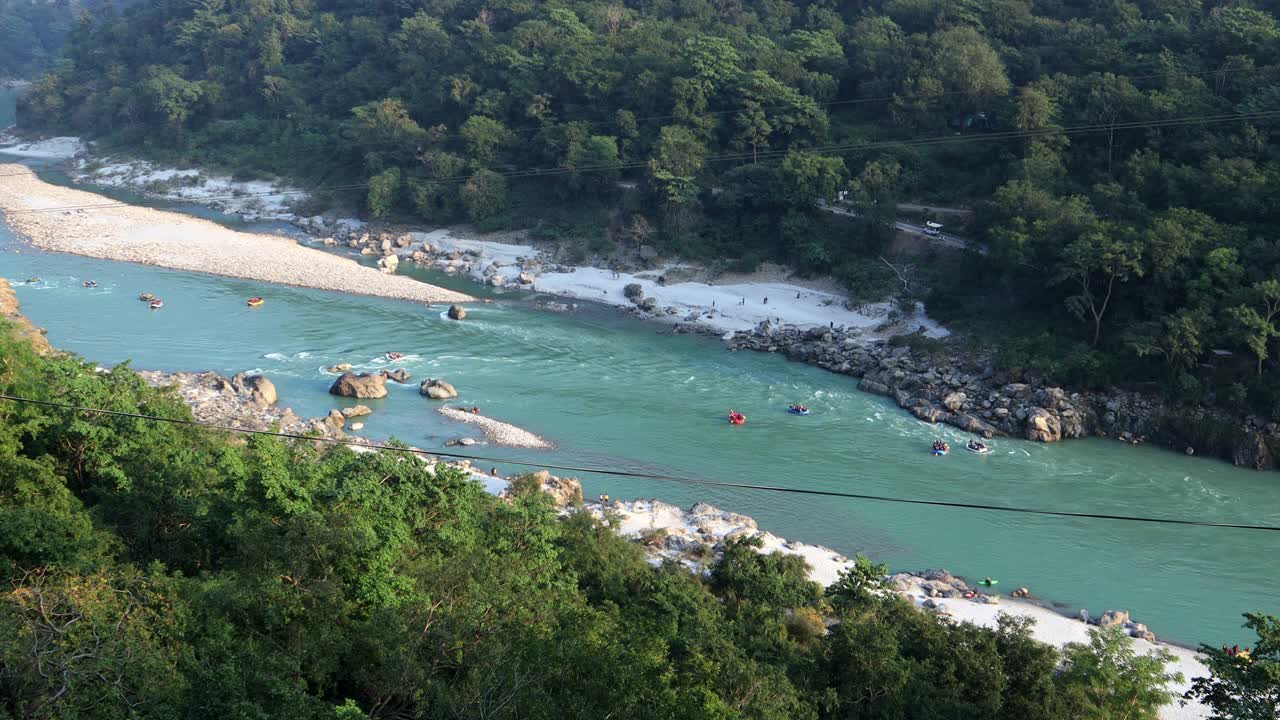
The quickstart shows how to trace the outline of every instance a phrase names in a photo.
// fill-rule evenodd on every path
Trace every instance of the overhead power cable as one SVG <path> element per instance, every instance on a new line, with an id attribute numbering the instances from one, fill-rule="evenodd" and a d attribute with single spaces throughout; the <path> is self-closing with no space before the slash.
<path id="1" fill-rule="evenodd" d="M 897 147 L 911 147 L 1012 140 L 1061 135 L 1075 135 L 1128 130 L 1178 127 L 1244 121 L 1262 121 L 1280 118 L 1280 109 L 1250 113 L 1194 116 L 1156 120 L 1145 120 L 1067 127 L 1050 126 L 1043 128 L 956 136 L 952 135 L 908 140 L 892 140 L 847 144 L 839 144 L 767 151 L 731 153 L 706 157 L 705 162 L 735 162 L 782 157 L 795 151 L 841 155 Z M 588 174 L 642 168 L 648 165 L 646 161 L 578 167 L 530 168 L 500 172 L 493 170 L 492 175 L 511 179 L 551 177 L 572 174 Z M 317 192 L 368 188 L 371 183 L 364 182 L 315 188 L 308 190 L 289 190 L 202 197 L 199 201 L 240 199 L 256 197 L 276 197 Z M 131 206 L 127 203 L 109 202 L 94 204 L 59 206 L 7 211 L 12 214 L 77 211 Z M 475 173 L 465 175 L 414 181 L 421 188 L 469 181 L 481 176 Z"/>
<path id="2" fill-rule="evenodd" d="M 871 494 L 711 480 L 655 473 L 543 463 L 461 453 L 430 451 L 407 447 L 246 428 L 221 424 L 80 406 L 72 404 L 0 394 L 0 400 L 102 415 L 216 429 L 248 435 L 258 435 L 427 456 L 433 456 L 572 472 L 587 473 L 619 477 L 674 482 L 682 484 L 883 502 L 891 503 L 1048 516 L 1215 528 L 1280 532 L 1280 526 L 1275 526 L 1082 512 L 1064 511 L 952 501 L 906 498 Z"/>

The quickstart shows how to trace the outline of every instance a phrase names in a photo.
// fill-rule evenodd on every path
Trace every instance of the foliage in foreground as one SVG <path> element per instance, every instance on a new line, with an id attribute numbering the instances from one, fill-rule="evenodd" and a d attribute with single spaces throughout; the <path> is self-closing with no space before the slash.
<path id="1" fill-rule="evenodd" d="M 1120 704 L 1135 718 L 1150 718 L 1166 699 L 1161 661 L 1135 659 L 1119 636 L 1100 635 L 1091 646 L 1058 651 L 1031 639 L 1026 621 L 1006 618 L 996 631 L 943 623 L 880 589 L 884 568 L 864 559 L 827 591 L 808 581 L 804 562 L 794 556 L 760 555 L 752 541 L 731 542 L 703 580 L 677 565 L 650 566 L 640 550 L 585 513 L 561 517 L 543 494 L 525 490 L 509 502 L 492 497 L 462 474 L 388 453 L 360 454 L 256 437 L 243 444 L 202 428 L 81 414 L 37 406 L 0 404 L 0 598 L 0 718 L 672 718 L 1109 718 Z M 149 389 L 127 367 L 100 374 L 74 357 L 39 358 L 0 325 L 0 392 L 84 405 L 190 418 L 177 396 Z"/>

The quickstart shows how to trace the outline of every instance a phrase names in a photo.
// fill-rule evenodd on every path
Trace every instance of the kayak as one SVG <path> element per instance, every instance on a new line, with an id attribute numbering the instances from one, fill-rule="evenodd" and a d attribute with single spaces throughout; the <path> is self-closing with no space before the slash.
<path id="1" fill-rule="evenodd" d="M 802 408 L 789 407 L 787 410 L 788 413 L 798 415 L 809 415 L 810 413 L 809 409 L 805 408 L 801 409 Z"/>
<path id="2" fill-rule="evenodd" d="M 250 307 L 256 307 L 260 306 L 264 304 L 264 299 L 260 297 L 253 297 L 248 299 L 246 304 Z"/>
<path id="3" fill-rule="evenodd" d="M 97 282 L 92 280 L 87 280 L 82 283 L 83 287 L 88 288 L 97 288 Z"/>
<path id="4" fill-rule="evenodd" d="M 161 309 L 165 303 L 160 299 L 153 299 L 149 304 L 150 309 L 154 310 Z"/>
<path id="5" fill-rule="evenodd" d="M 987 446 L 980 448 L 974 448 L 966 445 L 966 450 L 972 453 L 983 455 L 992 453 L 991 447 Z"/>
<path id="6" fill-rule="evenodd" d="M 983 580 L 976 583 L 979 585 L 988 587 L 998 585 L 999 581 L 997 580 Z"/>

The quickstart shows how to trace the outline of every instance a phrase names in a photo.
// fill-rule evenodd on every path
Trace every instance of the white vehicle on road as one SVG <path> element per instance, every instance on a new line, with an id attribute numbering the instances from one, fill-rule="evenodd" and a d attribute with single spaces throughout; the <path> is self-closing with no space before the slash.
<path id="1" fill-rule="evenodd" d="M 931 221 L 927 221 L 924 233 L 931 236 L 940 236 L 943 225 Z"/>

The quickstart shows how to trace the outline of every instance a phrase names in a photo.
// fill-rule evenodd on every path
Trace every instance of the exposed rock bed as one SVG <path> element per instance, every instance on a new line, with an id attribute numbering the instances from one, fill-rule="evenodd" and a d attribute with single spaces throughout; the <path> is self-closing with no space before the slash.
<path id="1" fill-rule="evenodd" d="M 762 323 L 751 331 L 726 334 L 724 338 L 730 350 L 750 350 L 785 354 L 789 359 L 813 364 L 833 372 L 859 378 L 859 389 L 892 398 L 899 406 L 925 422 L 948 424 L 982 437 L 1009 436 L 1047 443 L 1088 436 L 1111 437 L 1129 443 L 1156 442 L 1182 452 L 1218 456 L 1237 465 L 1262 470 L 1276 467 L 1275 452 L 1280 446 L 1280 430 L 1275 422 L 1255 417 L 1235 418 L 1207 408 L 1169 408 L 1153 398 L 1132 392 L 1075 393 L 1028 378 L 1016 379 L 995 370 L 993 357 L 947 352 L 934 355 L 916 354 L 909 345 L 895 346 L 883 339 L 866 337 L 860 331 L 835 328 L 796 329 Z M 1207 426 L 1226 429 L 1229 440 L 1211 440 L 1193 434 Z M 677 330 L 702 331 L 683 325 Z"/>
<path id="2" fill-rule="evenodd" d="M 483 430 L 491 443 L 503 446 L 536 449 L 548 449 L 552 447 L 551 443 L 532 433 L 510 424 L 456 408 L 442 407 L 436 411 L 453 420 L 478 426 Z"/>
<path id="3" fill-rule="evenodd" d="M 238 374 L 230 378 L 213 373 L 143 371 L 136 371 L 149 384 L 156 387 L 173 386 L 191 408 L 197 421 L 253 430 L 277 429 L 282 432 L 298 434 L 316 432 L 325 437 L 348 440 L 356 440 L 342 431 L 346 416 L 341 411 L 335 410 L 325 417 L 308 419 L 301 418 L 290 409 L 275 406 L 277 399 L 274 387 L 265 376 Z"/>

